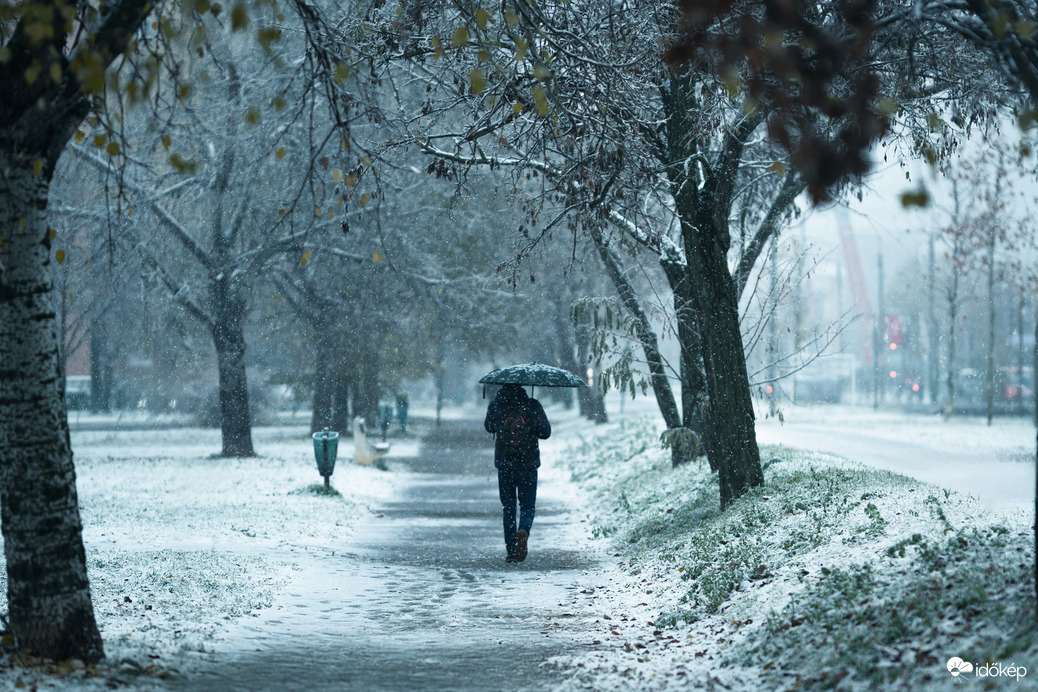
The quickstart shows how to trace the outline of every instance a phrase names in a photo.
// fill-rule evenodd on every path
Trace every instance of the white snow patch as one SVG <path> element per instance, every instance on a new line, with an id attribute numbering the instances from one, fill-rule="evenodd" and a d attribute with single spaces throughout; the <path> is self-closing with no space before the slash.
<path id="1" fill-rule="evenodd" d="M 286 547 L 319 547 L 343 539 L 374 502 L 391 494 L 397 477 L 372 468 L 353 465 L 351 440 L 342 439 L 331 485 L 341 496 L 315 494 L 323 487 L 307 426 L 254 429 L 257 458 L 225 459 L 212 456 L 220 449 L 220 431 L 194 428 L 108 432 L 83 431 L 72 434 L 88 568 L 96 617 L 105 642 L 107 660 L 96 672 L 73 666 L 0 667 L 0 686 L 13 690 L 19 683 L 42 690 L 105 689 L 112 677 L 146 690 L 162 676 L 190 666 L 192 656 L 202 652 L 235 622 L 266 607 L 294 576 L 294 565 L 285 561 Z M 418 442 L 403 439 L 393 444 L 393 455 L 415 455 Z M 6 594 L 6 569 L 0 564 L 0 592 Z"/>

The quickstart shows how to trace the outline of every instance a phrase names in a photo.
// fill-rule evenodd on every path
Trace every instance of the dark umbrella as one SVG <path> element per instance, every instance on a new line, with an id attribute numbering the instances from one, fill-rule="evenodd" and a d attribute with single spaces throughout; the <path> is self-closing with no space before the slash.
<path id="1" fill-rule="evenodd" d="M 510 366 L 494 370 L 481 378 L 479 382 L 485 384 L 512 384 L 547 387 L 585 387 L 589 386 L 583 380 L 567 370 L 539 363 L 530 363 Z"/>

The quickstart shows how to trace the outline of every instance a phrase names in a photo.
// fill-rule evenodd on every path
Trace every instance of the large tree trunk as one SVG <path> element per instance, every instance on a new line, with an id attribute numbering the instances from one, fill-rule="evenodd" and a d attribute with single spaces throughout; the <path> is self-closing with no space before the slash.
<path id="1" fill-rule="evenodd" d="M 695 228 L 685 228 L 685 234 L 690 278 L 698 310 L 709 403 L 710 421 L 714 435 L 708 452 L 711 456 L 711 467 L 718 469 L 722 510 L 751 488 L 762 485 L 764 480 L 756 438 L 751 392 L 740 330 L 734 282 L 729 272 L 724 250 L 708 233 Z"/>
<path id="2" fill-rule="evenodd" d="M 50 230 L 45 217 L 53 167 L 90 107 L 67 59 L 69 49 L 90 57 L 90 69 L 106 69 L 125 49 L 154 4 L 145 0 L 125 0 L 108 4 L 105 19 L 86 28 L 81 23 L 61 20 L 57 6 L 42 4 L 31 24 L 22 16 L 5 22 L 5 48 L 8 54 L 0 70 L 0 236 L 0 513 L 7 566 L 9 623 L 18 645 L 55 660 L 76 657 L 91 663 L 105 656 L 91 604 L 63 387 L 58 360 L 59 344 L 54 308 L 54 285 L 50 257 Z M 58 67 L 62 79 L 27 79 L 35 65 Z M 54 22 L 39 21 L 43 10 L 54 10 Z M 48 37 L 32 30 L 44 26 L 55 30 Z"/>
<path id="3" fill-rule="evenodd" d="M 333 392 L 334 404 L 331 429 L 345 435 L 350 433 L 352 429 L 352 420 L 350 406 L 350 379 L 344 363 L 338 362 L 332 367 L 333 379 Z"/>
<path id="4" fill-rule="evenodd" d="M 698 321 L 708 401 L 706 413 L 712 435 L 707 450 L 711 468 L 717 468 L 722 509 L 751 488 L 764 484 L 756 437 L 751 393 L 739 322 L 737 287 L 726 261 L 731 242 L 728 225 L 740 162 L 745 144 L 765 119 L 765 113 L 758 105 L 727 131 L 723 148 L 702 182 L 697 177 L 696 167 L 688 164 L 697 150 L 695 114 L 702 112 L 697 101 L 694 72 L 672 73 L 662 85 L 661 95 L 668 118 L 665 127 L 665 156 L 685 251 L 685 277 Z"/>
<path id="5" fill-rule="evenodd" d="M 714 460 L 709 451 L 713 445 L 713 434 L 706 411 L 708 404 L 706 377 L 702 366 L 703 360 L 697 312 L 691 291 L 691 284 L 681 263 L 662 261 L 661 265 L 672 289 L 681 359 L 682 420 L 685 427 L 693 431 L 699 439 L 701 449 L 693 450 L 681 461 L 691 460 L 705 453 L 712 471 L 717 471 Z"/>
<path id="6" fill-rule="evenodd" d="M 113 359 L 105 316 L 98 316 L 91 321 L 90 336 L 91 411 L 95 413 L 105 413 L 110 411 L 112 406 L 112 393 Z"/>
<path id="7" fill-rule="evenodd" d="M 51 243 L 45 215 L 51 171 L 33 171 L 34 157 L 16 156 L 0 151 L 0 295 L 0 506 L 8 582 L 7 594 L 10 626 L 18 645 L 55 660 L 73 657 L 94 662 L 104 657 L 102 643 L 92 609 L 66 411 L 64 405 L 64 384 L 58 357 L 59 345 L 53 295 L 53 274 L 50 258 Z"/>
<path id="8" fill-rule="evenodd" d="M 245 360 L 246 347 L 243 330 L 245 312 L 243 300 L 231 294 L 232 288 L 226 279 L 216 282 L 215 288 L 218 316 L 211 327 L 217 356 L 219 387 L 219 400 L 223 457 L 248 457 L 255 456 L 251 435 L 251 420 Z"/>
<path id="9" fill-rule="evenodd" d="M 334 379 L 332 362 L 334 346 L 333 340 L 327 336 L 328 332 L 317 329 L 317 351 L 315 361 L 314 381 L 312 396 L 312 411 L 310 433 L 321 431 L 326 427 L 335 430 L 339 430 L 334 427 L 332 402 L 333 398 Z"/>

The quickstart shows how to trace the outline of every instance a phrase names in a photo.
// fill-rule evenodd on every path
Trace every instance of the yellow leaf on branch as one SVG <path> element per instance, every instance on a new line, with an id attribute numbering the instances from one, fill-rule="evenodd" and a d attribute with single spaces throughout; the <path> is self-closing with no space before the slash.
<path id="1" fill-rule="evenodd" d="M 246 29 L 249 23 L 249 19 L 248 10 L 244 4 L 237 4 L 232 8 L 231 15 L 231 20 L 232 30 L 236 31 Z"/>
<path id="2" fill-rule="evenodd" d="M 479 69 L 472 69 L 469 75 L 472 94 L 480 94 L 485 88 L 486 84 L 483 74 Z"/>
<path id="3" fill-rule="evenodd" d="M 470 39 L 467 27 L 463 26 L 454 31 L 451 38 L 451 43 L 452 47 L 461 47 L 467 45 Z"/>

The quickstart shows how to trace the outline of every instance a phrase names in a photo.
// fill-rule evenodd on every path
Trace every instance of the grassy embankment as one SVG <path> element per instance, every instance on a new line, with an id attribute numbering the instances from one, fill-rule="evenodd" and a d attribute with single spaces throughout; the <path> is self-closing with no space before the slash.
<path id="1" fill-rule="evenodd" d="M 1033 533 L 1023 518 L 989 516 L 973 500 L 899 475 L 858 466 L 833 457 L 779 448 L 763 448 L 766 483 L 720 513 L 716 480 L 703 462 L 671 470 L 668 453 L 659 450 L 657 424 L 634 418 L 586 434 L 566 454 L 574 480 L 589 494 L 596 536 L 608 540 L 622 567 L 657 609 L 655 640 L 668 646 L 627 645 L 635 663 L 644 664 L 642 674 L 661 686 L 669 671 L 697 662 L 719 681 L 773 689 L 838 688 L 884 684 L 888 688 L 943 689 L 954 681 L 945 666 L 953 655 L 978 664 L 1034 664 L 1030 675 L 1038 678 L 1038 638 L 1035 634 Z M 637 664 L 624 677 L 639 676 Z"/>

